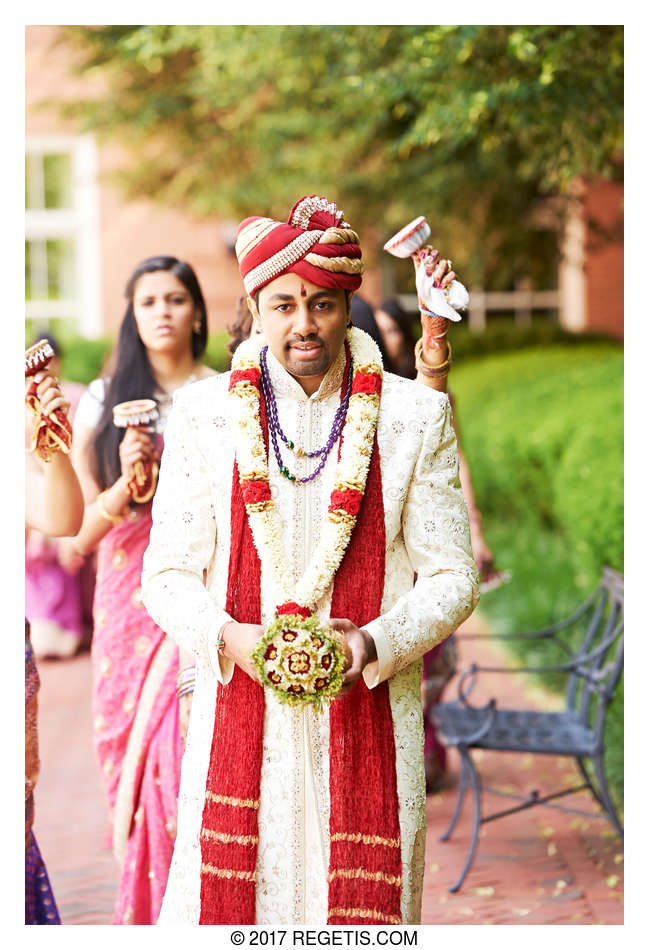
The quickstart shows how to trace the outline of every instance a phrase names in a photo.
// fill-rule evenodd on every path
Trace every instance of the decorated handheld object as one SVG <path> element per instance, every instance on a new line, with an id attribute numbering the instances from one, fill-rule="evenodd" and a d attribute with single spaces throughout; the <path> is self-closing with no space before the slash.
<path id="1" fill-rule="evenodd" d="M 423 260 L 416 268 L 416 286 L 422 312 L 423 337 L 419 348 L 429 351 L 439 348 L 448 330 L 449 321 L 458 323 L 461 319 L 460 311 L 466 309 L 469 304 L 469 296 L 465 286 L 454 279 L 446 289 L 439 286 L 432 273 L 427 275 Z M 418 216 L 393 236 L 384 246 L 384 250 L 394 256 L 401 258 L 417 255 L 422 259 L 427 255 L 423 249 L 432 232 L 424 216 Z M 421 355 L 416 349 L 416 355 L 419 361 Z M 435 370 L 431 375 L 438 375 Z"/>
<path id="2" fill-rule="evenodd" d="M 319 711 L 338 694 L 343 684 L 344 673 L 351 661 L 351 654 L 344 638 L 330 627 L 323 625 L 316 616 L 305 616 L 297 614 L 278 614 L 271 623 L 251 654 L 263 685 L 271 688 L 280 701 L 294 705 L 311 705 Z"/>
<path id="3" fill-rule="evenodd" d="M 147 428 L 158 419 L 157 403 L 151 399 L 141 399 L 122 402 L 113 407 L 113 421 L 116 426 L 122 428 Z M 128 484 L 132 499 L 138 503 L 145 503 L 151 499 L 156 490 L 159 467 L 156 460 L 138 460 L 133 467 L 133 474 Z"/>
<path id="4" fill-rule="evenodd" d="M 456 322 L 461 321 L 461 315 L 456 311 L 466 309 L 469 302 L 469 295 L 464 286 L 458 281 L 452 281 L 447 290 L 436 286 L 432 276 L 427 275 L 424 268 L 420 266 L 417 270 L 416 283 L 419 297 L 427 309 L 437 316 Z M 410 222 L 385 243 L 384 250 L 397 258 L 408 258 L 423 248 L 431 234 L 431 230 L 424 216 L 419 216 Z"/>
<path id="5" fill-rule="evenodd" d="M 58 451 L 68 454 L 71 450 L 72 430 L 66 414 L 61 408 L 55 409 L 50 416 L 43 415 L 36 383 L 33 379 L 27 390 L 25 401 L 34 414 L 34 420 L 29 452 L 36 451 L 45 462 L 50 461 L 54 453 Z M 48 340 L 40 340 L 25 351 L 25 378 L 27 379 L 46 368 L 55 354 Z"/>

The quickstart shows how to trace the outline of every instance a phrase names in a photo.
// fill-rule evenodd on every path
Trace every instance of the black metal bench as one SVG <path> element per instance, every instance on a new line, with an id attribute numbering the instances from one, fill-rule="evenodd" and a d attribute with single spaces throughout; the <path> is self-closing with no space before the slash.
<path id="1" fill-rule="evenodd" d="M 437 704 L 430 713 L 445 745 L 457 747 L 461 757 L 461 769 L 457 799 L 450 823 L 440 841 L 447 841 L 457 824 L 468 786 L 473 792 L 473 824 L 468 855 L 460 876 L 449 891 L 456 892 L 461 886 L 474 860 L 480 825 L 490 821 L 586 789 L 590 790 L 604 813 L 587 816 L 608 818 L 622 838 L 623 830 L 609 792 L 603 766 L 605 717 L 623 668 L 623 626 L 624 582 L 620 574 L 607 567 L 603 571 L 600 583 L 584 604 L 568 618 L 546 629 L 533 633 L 503 635 L 497 639 L 553 640 L 566 654 L 566 661 L 547 666 L 483 667 L 473 664 L 460 675 L 457 701 Z M 541 796 L 536 789 L 526 798 L 490 789 L 494 793 L 518 800 L 520 804 L 486 816 L 482 814 L 482 785 L 470 753 L 470 749 L 479 749 L 575 757 L 584 780 L 583 784 Z M 546 712 L 498 708 L 494 698 L 482 707 L 471 706 L 468 699 L 480 672 L 565 673 L 568 678 L 563 712 Z M 578 651 L 556 635 L 581 623 L 586 624 L 586 632 Z M 592 760 L 597 788 L 586 770 L 586 760 Z M 466 634 L 458 639 L 486 639 L 492 635 Z"/>

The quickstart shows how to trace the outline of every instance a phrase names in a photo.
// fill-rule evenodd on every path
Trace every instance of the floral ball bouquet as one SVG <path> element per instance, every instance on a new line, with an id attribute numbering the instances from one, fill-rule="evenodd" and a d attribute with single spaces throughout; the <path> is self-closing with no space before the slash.
<path id="1" fill-rule="evenodd" d="M 310 704 L 318 711 L 335 697 L 343 685 L 343 677 L 350 660 L 350 652 L 344 638 L 330 627 L 323 625 L 317 616 L 304 616 L 297 614 L 277 614 L 251 654 L 263 685 L 271 688 L 280 701 L 294 705 Z"/>

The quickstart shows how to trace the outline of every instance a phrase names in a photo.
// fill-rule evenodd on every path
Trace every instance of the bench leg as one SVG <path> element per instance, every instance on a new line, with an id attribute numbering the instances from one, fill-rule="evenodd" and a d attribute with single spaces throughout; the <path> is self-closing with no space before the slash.
<path id="1" fill-rule="evenodd" d="M 453 813 L 449 824 L 446 830 L 439 840 L 442 842 L 448 841 L 457 823 L 461 812 L 468 783 L 468 770 L 463 756 L 462 756 L 458 791 Z"/>
<path id="2" fill-rule="evenodd" d="M 463 769 L 466 768 L 466 773 L 472 788 L 474 803 L 474 812 L 473 825 L 468 855 L 461 873 L 457 881 L 448 889 L 452 893 L 458 892 L 473 862 L 477 848 L 479 830 L 481 822 L 481 789 L 479 777 L 467 748 L 458 746 L 463 762 Z"/>
<path id="3" fill-rule="evenodd" d="M 624 838 L 624 831 L 621 824 L 609 793 L 604 771 L 602 754 L 593 757 L 594 766 L 599 788 L 602 803 L 611 821 L 622 839 Z"/>
<path id="4" fill-rule="evenodd" d="M 586 768 L 583 758 L 579 757 L 575 757 L 582 775 L 596 801 L 604 811 L 606 808 L 598 791 L 593 784 Z"/>

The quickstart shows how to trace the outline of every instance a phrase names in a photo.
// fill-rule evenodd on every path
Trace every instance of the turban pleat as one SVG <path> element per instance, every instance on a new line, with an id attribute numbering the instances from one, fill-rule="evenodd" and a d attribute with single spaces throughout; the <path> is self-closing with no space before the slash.
<path id="1" fill-rule="evenodd" d="M 251 296 L 268 283 L 284 273 L 293 272 L 319 286 L 355 290 L 361 285 L 363 266 L 358 236 L 343 219 L 344 214 L 325 198 L 313 195 L 302 198 L 293 206 L 287 224 L 269 218 L 257 217 L 246 218 L 239 226 L 235 248 L 246 292 Z"/>

